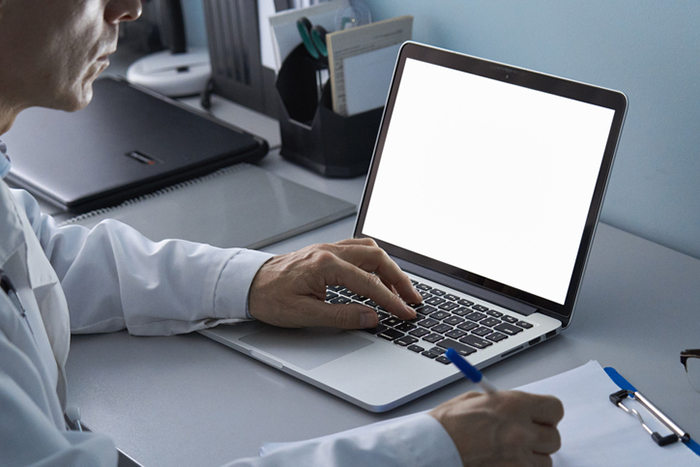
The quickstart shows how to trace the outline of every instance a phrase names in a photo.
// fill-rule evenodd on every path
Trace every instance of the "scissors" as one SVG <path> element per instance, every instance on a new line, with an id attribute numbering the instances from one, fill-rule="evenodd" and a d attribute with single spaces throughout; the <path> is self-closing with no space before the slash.
<path id="1" fill-rule="evenodd" d="M 297 22 L 297 27 L 303 43 L 309 54 L 316 60 L 327 60 L 328 54 L 326 43 L 326 38 L 327 32 L 325 28 L 319 25 L 313 26 L 310 20 L 306 17 L 301 17 Z"/>

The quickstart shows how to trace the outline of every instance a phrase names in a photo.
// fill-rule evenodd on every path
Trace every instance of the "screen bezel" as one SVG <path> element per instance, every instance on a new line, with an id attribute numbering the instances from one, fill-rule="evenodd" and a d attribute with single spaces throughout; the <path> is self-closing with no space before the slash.
<path id="1" fill-rule="evenodd" d="M 627 97 L 619 92 L 458 53 L 413 42 L 407 42 L 402 45 L 398 56 L 367 179 L 354 230 L 354 238 L 372 238 L 393 257 L 406 262 L 421 265 L 444 275 L 533 307 L 549 315 L 559 318 L 567 325 L 573 310 L 598 220 L 627 108 Z M 614 115 L 594 189 L 592 200 L 586 219 L 564 304 L 560 304 L 445 263 L 434 260 L 362 233 L 368 207 L 375 181 L 405 64 L 408 58 L 481 76 L 543 92 L 601 106 L 613 110 Z"/>

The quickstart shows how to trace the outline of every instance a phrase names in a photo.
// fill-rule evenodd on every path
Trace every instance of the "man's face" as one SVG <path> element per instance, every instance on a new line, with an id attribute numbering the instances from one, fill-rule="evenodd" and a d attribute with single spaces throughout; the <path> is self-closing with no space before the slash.
<path id="1" fill-rule="evenodd" d="M 136 19 L 141 14 L 141 0 L 0 0 L 0 99 L 5 105 L 20 109 L 35 106 L 41 106 L 71 111 L 79 109 L 88 104 L 92 96 L 92 82 L 109 64 L 107 56 L 116 50 L 119 22 Z"/>

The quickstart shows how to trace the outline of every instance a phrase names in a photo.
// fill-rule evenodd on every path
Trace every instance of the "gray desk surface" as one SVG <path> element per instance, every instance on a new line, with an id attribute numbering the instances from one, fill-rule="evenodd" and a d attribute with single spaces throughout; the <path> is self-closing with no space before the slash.
<path id="1" fill-rule="evenodd" d="M 239 457 L 257 455 L 260 444 L 271 441 L 291 441 L 314 437 L 429 408 L 473 387 L 466 381 L 457 382 L 386 414 L 371 414 L 197 334 L 154 338 L 133 337 L 124 332 L 106 335 L 74 336 L 68 365 L 69 399 L 81 407 L 83 419 L 93 430 L 112 435 L 119 447 L 147 466 L 216 466 Z M 700 261 L 601 223 L 598 230 L 573 324 L 561 336 L 486 369 L 486 375 L 502 388 L 511 388 L 565 371 L 593 359 L 616 369 L 692 435 L 700 436 L 700 395 L 689 386 L 678 357 L 682 349 L 700 347 L 700 321 L 697 310 L 700 305 Z M 364 179 L 326 180 L 288 163 L 273 152 L 261 165 L 283 176 L 350 201 L 359 202 Z M 347 219 L 267 248 L 274 253 L 287 252 L 315 242 L 335 241 L 352 235 L 353 219 Z"/>

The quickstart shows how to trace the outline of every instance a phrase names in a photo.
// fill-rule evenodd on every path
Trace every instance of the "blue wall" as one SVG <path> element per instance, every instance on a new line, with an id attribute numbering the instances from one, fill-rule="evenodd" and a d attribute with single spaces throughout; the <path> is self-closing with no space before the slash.
<path id="1" fill-rule="evenodd" d="M 700 1 L 611 0 L 366 0 L 376 20 L 407 14 L 414 15 L 414 39 L 423 42 L 511 64 L 623 91 L 629 96 L 630 106 L 602 216 L 605 222 L 688 254 L 700 258 Z M 200 1 L 184 0 L 191 45 L 205 43 Z"/>
<path id="2" fill-rule="evenodd" d="M 602 216 L 605 222 L 678 250 L 700 258 L 700 1 L 606 0 L 531 0 L 527 1 L 487 0 L 366 0 L 375 20 L 406 14 L 414 15 L 414 39 L 423 42 L 487 58 L 620 90 L 629 97 L 629 110 Z"/>

